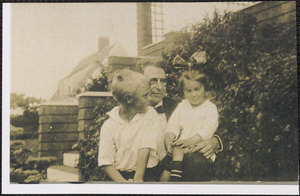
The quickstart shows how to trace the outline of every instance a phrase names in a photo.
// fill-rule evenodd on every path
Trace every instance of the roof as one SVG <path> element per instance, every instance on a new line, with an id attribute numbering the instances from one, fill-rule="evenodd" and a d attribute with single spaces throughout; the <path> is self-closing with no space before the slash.
<path id="1" fill-rule="evenodd" d="M 60 80 L 60 81 L 70 77 L 80 71 L 90 66 L 93 66 L 95 62 L 99 62 L 100 65 L 104 59 L 108 56 L 110 51 L 117 45 L 115 44 L 113 45 L 111 45 L 104 48 L 100 51 L 93 54 L 84 58 L 80 61 L 69 75 Z"/>
<path id="2" fill-rule="evenodd" d="M 102 67 L 102 66 L 107 60 L 109 56 L 116 56 L 120 55 L 123 56 L 127 56 L 128 54 L 126 50 L 125 50 L 120 44 L 116 43 L 115 44 L 104 47 L 103 49 L 97 52 L 82 59 L 75 67 L 70 74 L 58 81 L 58 83 L 64 82 L 65 79 L 67 81 L 73 77 L 73 76 L 78 79 L 78 76 L 74 76 L 79 72 L 81 72 L 85 74 L 81 74 L 80 78 L 76 83 L 78 84 L 74 84 L 75 88 L 74 89 L 82 87 L 87 81 L 90 77 L 94 76 L 94 77 L 98 76 L 101 70 L 98 69 Z M 69 98 L 68 96 L 64 97 L 61 95 L 57 95 L 57 90 L 54 95 L 49 99 L 52 101 L 56 100 L 58 101 L 62 101 Z"/>

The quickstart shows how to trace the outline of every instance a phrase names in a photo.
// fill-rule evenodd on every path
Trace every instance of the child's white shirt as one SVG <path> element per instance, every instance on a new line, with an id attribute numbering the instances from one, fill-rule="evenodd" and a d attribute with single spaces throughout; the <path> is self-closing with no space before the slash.
<path id="1" fill-rule="evenodd" d="M 167 132 L 171 132 L 175 134 L 176 140 L 180 138 L 181 139 L 187 139 L 195 135 L 195 134 L 199 134 L 203 139 L 207 139 L 211 138 L 217 129 L 218 125 L 218 114 L 217 107 L 212 103 L 208 100 L 199 106 L 194 108 L 191 105 L 188 100 L 183 100 L 177 107 L 171 116 L 168 122 L 167 128 Z M 213 155 L 212 160 L 215 161 L 215 155 Z"/>
<path id="2" fill-rule="evenodd" d="M 150 148 L 150 152 L 149 159 L 147 164 L 147 168 L 155 167 L 158 163 L 159 159 L 157 153 L 157 135 L 160 129 L 159 126 L 157 113 L 152 107 L 148 107 L 148 111 L 144 114 L 139 113 L 135 115 L 133 119 L 129 122 L 124 121 L 120 116 L 119 113 L 120 106 L 117 106 L 107 113 L 110 117 L 103 125 L 101 129 L 100 136 L 99 147 L 98 162 L 98 166 L 108 165 L 112 165 L 118 170 L 131 172 L 136 170 L 137 154 L 138 150 L 142 148 Z"/>

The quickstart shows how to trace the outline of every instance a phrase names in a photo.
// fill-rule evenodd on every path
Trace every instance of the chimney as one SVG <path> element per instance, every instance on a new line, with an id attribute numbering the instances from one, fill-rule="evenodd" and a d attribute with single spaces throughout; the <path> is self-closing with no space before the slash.
<path id="1" fill-rule="evenodd" d="M 100 36 L 98 40 L 98 52 L 99 52 L 105 47 L 109 45 L 109 38 L 105 36 Z"/>
<path id="2" fill-rule="evenodd" d="M 142 54 L 142 48 L 152 43 L 152 37 L 151 10 L 151 2 L 146 2 L 148 3 L 137 3 L 137 43 L 138 55 L 141 56 Z"/>

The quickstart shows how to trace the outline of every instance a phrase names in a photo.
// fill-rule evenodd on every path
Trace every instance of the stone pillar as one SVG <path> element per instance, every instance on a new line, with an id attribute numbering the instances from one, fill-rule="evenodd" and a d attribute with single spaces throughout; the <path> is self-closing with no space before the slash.
<path id="1" fill-rule="evenodd" d="M 76 96 L 79 98 L 78 113 L 78 131 L 80 132 L 79 139 L 83 139 L 84 138 L 83 131 L 85 130 L 89 130 L 90 127 L 92 122 L 95 117 L 93 111 L 95 107 L 96 105 L 97 107 L 97 102 L 102 98 L 112 97 L 112 96 L 111 92 L 85 92 Z"/>
<path id="2" fill-rule="evenodd" d="M 39 112 L 39 128 L 38 135 L 39 133 L 38 146 L 38 156 L 41 157 L 49 156 L 53 156 L 57 158 L 59 164 L 62 164 L 63 158 L 63 153 L 72 150 L 72 146 L 78 141 L 78 132 L 77 128 L 78 122 L 78 103 L 44 103 L 40 105 Z"/>

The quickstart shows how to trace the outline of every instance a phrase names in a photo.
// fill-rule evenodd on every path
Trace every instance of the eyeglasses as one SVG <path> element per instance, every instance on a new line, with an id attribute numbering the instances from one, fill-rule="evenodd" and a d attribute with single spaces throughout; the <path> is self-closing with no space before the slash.
<path id="1" fill-rule="evenodd" d="M 156 78 L 151 78 L 149 83 L 151 84 L 149 85 L 157 85 L 158 81 L 163 85 L 166 85 L 167 81 L 167 79 L 165 78 L 160 78 L 162 79 Z"/>

